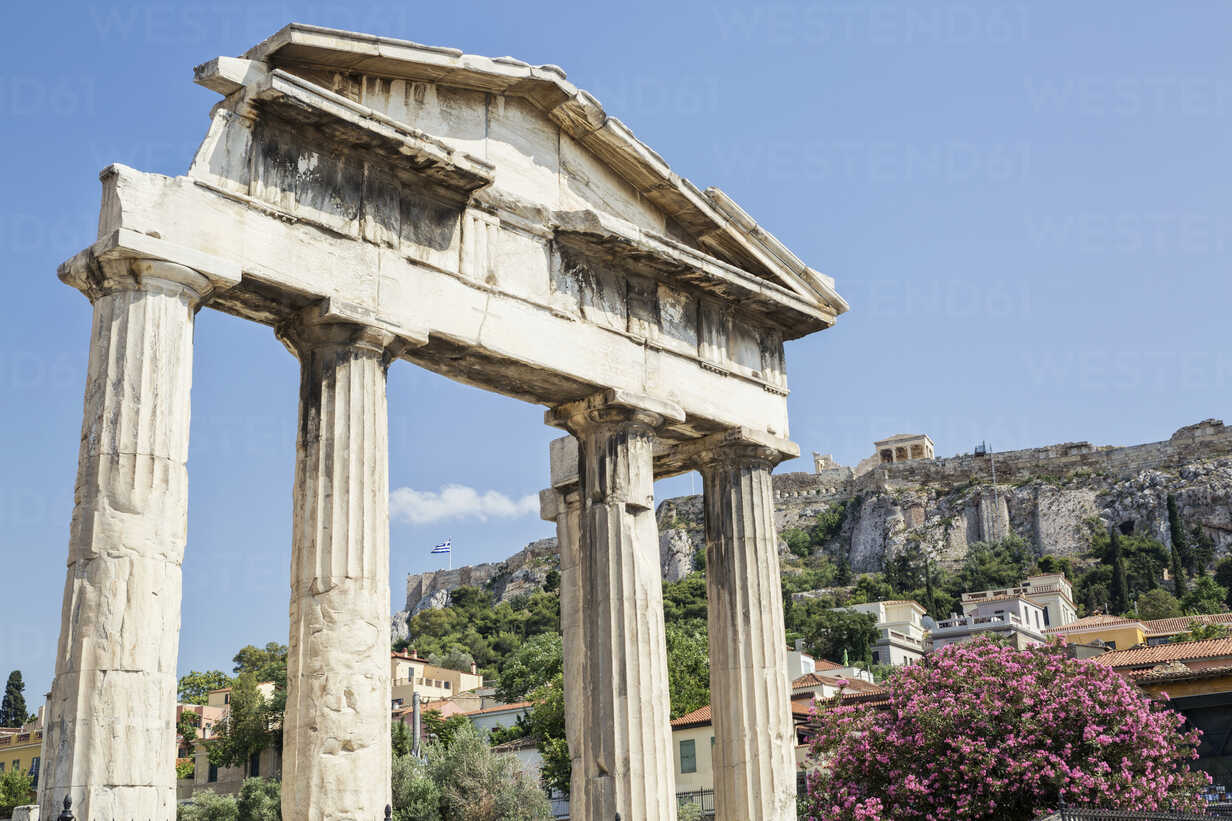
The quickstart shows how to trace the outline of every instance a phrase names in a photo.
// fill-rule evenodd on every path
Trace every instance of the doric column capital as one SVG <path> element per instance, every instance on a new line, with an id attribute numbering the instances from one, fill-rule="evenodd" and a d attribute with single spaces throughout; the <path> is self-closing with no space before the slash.
<path id="1" fill-rule="evenodd" d="M 381 355 L 388 361 L 398 354 L 405 346 L 395 333 L 379 326 L 333 318 L 314 307 L 275 327 L 275 333 L 292 354 L 302 360 L 307 352 L 331 349 L 356 349 Z"/>
<path id="2" fill-rule="evenodd" d="M 101 297 L 124 291 L 158 291 L 184 296 L 195 306 L 201 304 L 214 290 L 209 278 L 194 270 L 179 264 L 156 259 L 134 258 L 118 258 L 105 260 L 94 259 L 89 269 L 78 275 L 65 278 L 65 282 L 77 288 L 93 302 Z"/>
<path id="3" fill-rule="evenodd" d="M 683 422 L 685 418 L 684 410 L 673 403 L 650 396 L 614 389 L 608 389 L 578 400 L 552 408 L 545 415 L 546 424 L 564 428 L 578 436 L 597 426 L 614 425 L 641 427 L 653 431 L 668 422 Z"/>
<path id="4" fill-rule="evenodd" d="M 700 470 L 713 466 L 730 465 L 753 465 L 762 464 L 769 469 L 781 462 L 799 456 L 799 447 L 791 441 L 749 428 L 734 428 L 681 444 L 675 447 L 669 461 Z"/>

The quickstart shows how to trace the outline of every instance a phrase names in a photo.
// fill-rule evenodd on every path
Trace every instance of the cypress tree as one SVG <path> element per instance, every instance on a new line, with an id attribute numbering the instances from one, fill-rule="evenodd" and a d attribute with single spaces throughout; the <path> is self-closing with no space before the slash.
<path id="1" fill-rule="evenodd" d="M 0 727 L 21 727 L 29 719 L 24 698 L 24 684 L 20 670 L 13 670 L 9 676 L 2 702 L 0 702 Z"/>
<path id="2" fill-rule="evenodd" d="M 1171 493 L 1167 495 L 1167 512 L 1171 537 L 1171 546 L 1174 555 L 1179 558 L 1179 562 L 1188 572 L 1193 573 L 1195 569 L 1194 557 L 1189 545 L 1184 527 L 1181 521 L 1175 498 Z"/>
<path id="3" fill-rule="evenodd" d="M 1175 498 L 1171 493 L 1167 495 L 1167 511 L 1170 529 L 1170 572 L 1174 581 L 1174 595 L 1179 599 L 1187 593 L 1187 584 L 1185 576 L 1185 567 L 1191 563 L 1190 552 L 1186 541 Z"/>
<path id="4" fill-rule="evenodd" d="M 936 610 L 935 596 L 934 592 L 930 557 L 926 553 L 925 558 L 925 570 L 926 608 L 929 614 L 935 618 L 937 617 Z"/>
<path id="5" fill-rule="evenodd" d="M 1113 569 L 1109 595 L 1109 609 L 1119 615 L 1125 614 L 1128 610 L 1128 600 L 1129 596 L 1126 566 L 1120 539 L 1119 530 L 1114 526 L 1109 529 L 1110 542 L 1109 547 L 1109 557 Z"/>

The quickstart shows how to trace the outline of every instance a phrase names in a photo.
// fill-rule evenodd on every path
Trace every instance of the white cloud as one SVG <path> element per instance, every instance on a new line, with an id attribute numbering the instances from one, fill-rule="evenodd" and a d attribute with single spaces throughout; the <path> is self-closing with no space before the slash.
<path id="1" fill-rule="evenodd" d="M 450 484 L 442 487 L 439 492 L 421 491 L 405 487 L 394 490 L 391 495 L 390 509 L 393 518 L 412 524 L 423 524 L 450 519 L 462 519 L 471 518 L 486 521 L 490 518 L 516 518 L 537 513 L 539 509 L 538 495 L 528 495 L 515 500 L 497 491 L 480 492 L 465 485 Z"/>

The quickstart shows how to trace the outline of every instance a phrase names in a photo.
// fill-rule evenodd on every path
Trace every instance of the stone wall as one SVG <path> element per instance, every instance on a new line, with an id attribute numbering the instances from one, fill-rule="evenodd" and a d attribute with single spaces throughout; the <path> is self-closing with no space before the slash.
<path id="1" fill-rule="evenodd" d="M 1102 473 L 1117 478 L 1127 478 L 1144 470 L 1164 470 L 1210 458 L 1232 455 L 1232 431 L 1219 420 L 1210 419 L 1179 429 L 1166 441 L 1122 447 L 1094 446 L 1087 442 L 1075 442 L 983 455 L 963 455 L 940 459 L 911 461 L 882 467 L 861 478 L 866 488 L 880 483 L 899 484 L 922 484 L 940 482 L 954 485 L 970 481 L 990 481 L 994 462 L 998 483 L 1014 483 L 1036 478 L 1068 476 L 1079 472 Z"/>

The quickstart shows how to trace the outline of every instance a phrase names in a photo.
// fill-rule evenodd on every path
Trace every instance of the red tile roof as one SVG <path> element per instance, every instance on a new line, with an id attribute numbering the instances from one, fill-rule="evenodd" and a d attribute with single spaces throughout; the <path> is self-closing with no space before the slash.
<path id="1" fill-rule="evenodd" d="M 462 715 L 470 716 L 523 709 L 529 708 L 533 706 L 533 702 L 527 701 L 495 706 L 472 711 L 463 712 Z"/>
<path id="2" fill-rule="evenodd" d="M 1147 634 L 1152 636 L 1169 635 L 1186 632 L 1194 622 L 1209 624 L 1232 625 L 1232 612 L 1203 615 L 1195 615 L 1147 621 L 1143 622 Z"/>
<path id="3" fill-rule="evenodd" d="M 842 669 L 842 665 L 832 661 L 822 659 L 815 661 L 815 670 L 820 671 Z"/>
<path id="4" fill-rule="evenodd" d="M 1046 628 L 1044 632 L 1053 635 L 1060 635 L 1073 632 L 1080 632 L 1114 626 L 1140 624 L 1135 620 L 1100 613 L 1082 618 L 1065 626 L 1054 626 Z"/>
<path id="5" fill-rule="evenodd" d="M 1223 665 L 1192 670 L 1187 667 L 1182 663 L 1178 662 L 1174 664 L 1162 665 L 1156 668 L 1128 671 L 1124 673 L 1140 685 L 1167 683 L 1232 676 L 1232 665 Z"/>
<path id="6" fill-rule="evenodd" d="M 670 725 L 674 728 L 682 728 L 698 726 L 703 726 L 712 723 L 712 713 L 710 705 L 706 705 L 682 716 L 672 721 Z"/>
<path id="7" fill-rule="evenodd" d="M 712 708 L 709 704 L 671 721 L 670 726 L 675 729 L 679 729 L 704 726 L 712 724 L 713 720 Z M 807 719 L 810 715 L 814 703 L 812 697 L 807 696 L 791 699 L 791 711 L 794 719 L 799 721 Z"/>
<path id="8" fill-rule="evenodd" d="M 1219 658 L 1226 656 L 1232 661 L 1232 638 L 1174 643 L 1112 651 L 1096 657 L 1096 661 L 1114 668 L 1146 667 L 1173 661 L 1182 661 Z"/>

